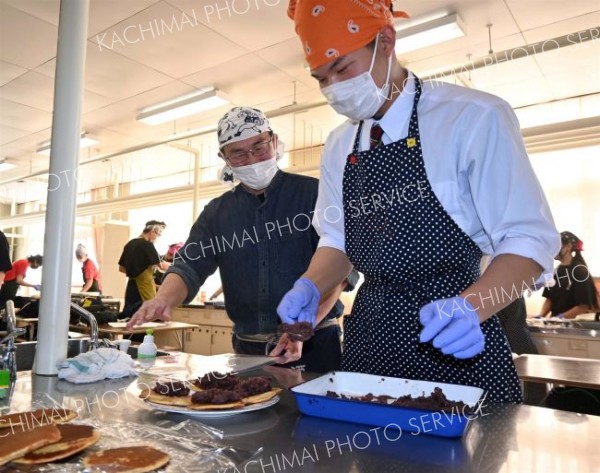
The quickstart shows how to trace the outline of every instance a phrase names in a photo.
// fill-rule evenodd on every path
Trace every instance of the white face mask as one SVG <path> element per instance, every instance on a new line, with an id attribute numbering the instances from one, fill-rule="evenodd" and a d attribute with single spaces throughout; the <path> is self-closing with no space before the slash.
<path id="1" fill-rule="evenodd" d="M 271 157 L 273 158 L 250 165 L 230 168 L 234 178 L 240 181 L 247 186 L 256 190 L 261 190 L 266 188 L 271 182 L 278 170 L 276 156 Z"/>
<path id="2" fill-rule="evenodd" d="M 324 87 L 321 91 L 336 112 L 354 120 L 365 120 L 373 117 L 385 102 L 389 94 L 390 88 L 389 82 L 391 71 L 392 55 L 389 56 L 387 77 L 383 87 L 379 89 L 372 77 L 371 72 L 374 65 L 376 55 L 379 36 L 378 34 L 376 41 L 371 64 L 369 70 L 353 78 Z"/>

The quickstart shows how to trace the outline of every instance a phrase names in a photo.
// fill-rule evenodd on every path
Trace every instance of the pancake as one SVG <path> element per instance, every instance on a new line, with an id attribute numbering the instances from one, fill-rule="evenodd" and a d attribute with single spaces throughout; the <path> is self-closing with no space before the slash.
<path id="1" fill-rule="evenodd" d="M 77 412 L 68 409 L 48 408 L 44 408 L 31 411 L 11 414 L 0 416 L 0 428 L 13 428 L 17 426 L 24 426 L 27 428 L 32 429 L 39 426 L 53 423 L 58 424 L 68 422 L 77 417 Z"/>
<path id="2" fill-rule="evenodd" d="M 282 390 L 281 388 L 272 388 L 270 391 L 263 393 L 243 398 L 242 401 L 245 405 L 249 405 L 256 404 L 268 401 L 278 395 Z"/>
<path id="3" fill-rule="evenodd" d="M 56 427 L 60 430 L 61 437 L 59 441 L 48 445 L 28 453 L 24 456 L 13 461 L 14 463 L 29 464 L 39 464 L 46 463 L 66 458 L 75 454 L 96 443 L 100 437 L 100 433 L 91 426 L 80 424 L 63 424 Z"/>
<path id="4" fill-rule="evenodd" d="M 98 468 L 107 473 L 143 473 L 153 471 L 163 466 L 169 462 L 170 456 L 162 451 L 146 446 L 132 447 L 124 447 L 99 451 L 86 456 L 83 460 L 84 467 L 93 468 Z"/>
<path id="5" fill-rule="evenodd" d="M 188 407 L 189 409 L 197 411 L 220 410 L 226 410 L 244 408 L 244 402 L 231 402 L 229 403 L 220 404 L 208 403 L 191 403 Z"/>
<path id="6" fill-rule="evenodd" d="M 53 424 L 50 424 L 31 429 L 26 427 L 13 429 L 3 436 L 0 442 L 0 465 L 6 464 L 10 461 L 21 457 L 30 452 L 49 444 L 59 441 L 62 436 L 57 426 Z"/>
<path id="7" fill-rule="evenodd" d="M 191 400 L 190 396 L 170 396 L 159 394 L 152 390 L 145 387 L 140 394 L 140 398 L 155 403 L 163 405 L 168 405 L 180 407 L 187 407 L 191 404 Z"/>

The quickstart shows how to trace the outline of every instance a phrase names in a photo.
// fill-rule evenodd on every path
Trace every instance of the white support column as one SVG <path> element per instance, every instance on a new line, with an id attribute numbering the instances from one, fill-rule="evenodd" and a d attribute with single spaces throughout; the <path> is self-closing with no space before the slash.
<path id="1" fill-rule="evenodd" d="M 37 348 L 33 372 L 40 375 L 57 375 L 57 362 L 66 358 L 67 346 L 74 230 L 77 184 L 76 180 L 81 129 L 80 125 L 83 96 L 89 0 L 61 0 L 57 50 L 49 177 L 44 245 L 42 287 Z"/>

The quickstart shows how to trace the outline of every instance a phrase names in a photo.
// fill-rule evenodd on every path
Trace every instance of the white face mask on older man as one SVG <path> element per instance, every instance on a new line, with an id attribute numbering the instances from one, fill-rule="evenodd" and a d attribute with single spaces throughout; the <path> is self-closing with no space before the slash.
<path id="1" fill-rule="evenodd" d="M 230 168 L 234 178 L 251 188 L 257 190 L 261 190 L 268 187 L 278 170 L 277 163 L 277 157 L 273 156 L 272 158 L 250 165 Z"/>

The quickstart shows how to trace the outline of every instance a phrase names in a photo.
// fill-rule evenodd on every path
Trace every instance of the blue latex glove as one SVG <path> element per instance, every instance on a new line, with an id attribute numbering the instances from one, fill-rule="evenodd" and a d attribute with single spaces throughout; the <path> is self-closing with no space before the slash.
<path id="1" fill-rule="evenodd" d="M 277 312 L 283 323 L 292 324 L 299 322 L 310 322 L 315 328 L 318 307 L 320 299 L 320 295 L 319 291 L 313 282 L 306 278 L 301 278 L 295 282 L 294 286 L 284 295 L 277 308 Z"/>
<path id="2" fill-rule="evenodd" d="M 561 319 L 565 319 L 565 317 L 564 313 L 560 313 L 558 314 L 554 317 Z"/>
<path id="3" fill-rule="evenodd" d="M 33 285 L 33 288 L 38 291 L 41 291 L 41 285 L 39 284 L 37 285 Z"/>
<path id="4" fill-rule="evenodd" d="M 433 340 L 433 345 L 445 354 L 461 359 L 471 358 L 482 352 L 485 347 L 485 340 L 481 328 L 477 312 L 470 303 L 463 298 L 458 296 L 453 298 L 437 300 L 426 305 L 420 310 L 420 322 L 424 327 L 420 335 L 420 342 L 424 343 Z"/>

